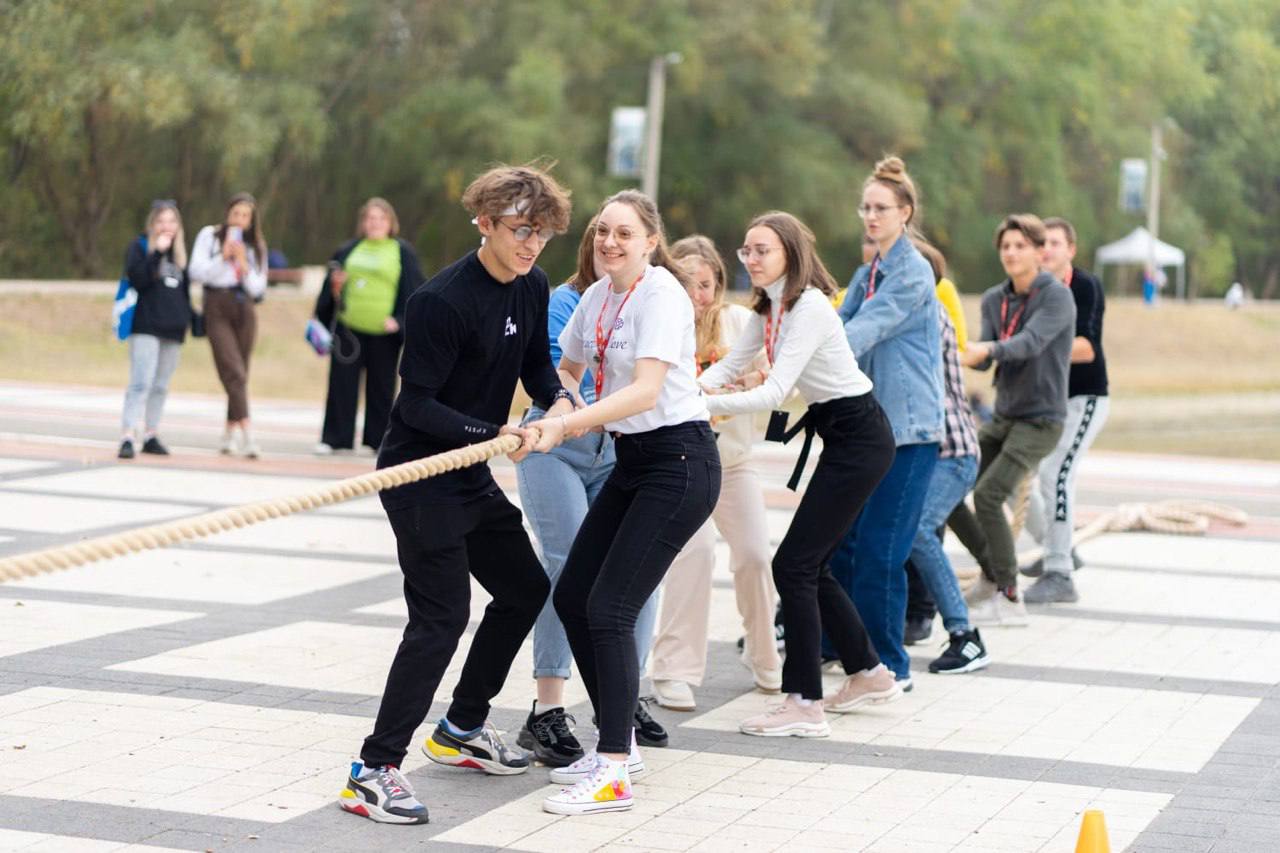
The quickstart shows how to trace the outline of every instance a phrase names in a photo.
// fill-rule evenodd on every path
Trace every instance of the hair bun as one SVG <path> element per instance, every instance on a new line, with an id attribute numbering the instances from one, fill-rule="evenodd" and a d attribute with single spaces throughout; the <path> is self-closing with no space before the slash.
<path id="1" fill-rule="evenodd" d="M 897 183 L 902 182 L 906 174 L 905 163 L 899 156 L 889 156 L 877 162 L 874 168 L 873 175 L 874 179 L 891 181 Z"/>

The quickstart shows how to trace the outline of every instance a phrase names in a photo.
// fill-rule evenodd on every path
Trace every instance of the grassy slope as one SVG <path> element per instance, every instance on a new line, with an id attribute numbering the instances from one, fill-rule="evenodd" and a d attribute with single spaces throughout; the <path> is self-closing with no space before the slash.
<path id="1" fill-rule="evenodd" d="M 1113 392 L 1113 414 L 1098 446 L 1280 459 L 1280 306 L 1255 306 L 1231 313 L 1216 303 L 1186 305 L 1167 303 L 1153 311 L 1134 301 L 1113 299 L 1108 308 L 1105 344 Z M 111 339 L 108 326 L 110 297 L 73 294 L 17 294 L 0 292 L 0 379 L 120 387 L 127 381 L 127 348 Z M 312 303 L 294 293 L 274 293 L 259 308 L 259 336 L 251 373 L 251 391 L 254 396 L 323 401 L 328 361 L 315 357 L 301 336 Z M 188 341 L 172 386 L 177 391 L 221 393 L 206 341 Z M 971 390 L 989 389 L 989 375 L 969 373 Z M 965 305 L 976 336 L 977 302 L 970 298 Z M 1196 400 L 1211 395 L 1221 395 L 1201 406 Z M 1270 392 L 1261 402 L 1257 392 Z"/>

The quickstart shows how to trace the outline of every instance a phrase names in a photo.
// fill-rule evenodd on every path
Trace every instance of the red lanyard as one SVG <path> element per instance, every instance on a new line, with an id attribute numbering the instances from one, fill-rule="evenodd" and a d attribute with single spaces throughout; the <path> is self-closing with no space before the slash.
<path id="1" fill-rule="evenodd" d="M 876 289 L 876 283 L 875 278 L 878 267 L 879 259 L 878 253 L 872 262 L 868 282 L 867 293 L 865 299 L 870 299 L 875 295 Z"/>
<path id="2" fill-rule="evenodd" d="M 777 329 L 774 331 L 772 316 L 772 310 L 771 307 L 765 318 L 765 338 L 764 342 L 768 363 L 772 367 L 774 363 L 777 340 L 780 334 L 783 317 L 785 313 L 785 307 L 780 308 L 778 316 Z"/>
<path id="3" fill-rule="evenodd" d="M 1071 288 L 1072 284 L 1074 269 L 1070 266 L 1062 282 L 1069 288 Z"/>
<path id="4" fill-rule="evenodd" d="M 1002 297 L 1001 310 L 1001 330 L 999 336 L 999 340 L 1003 341 L 1009 339 L 1013 334 L 1021 318 L 1032 298 L 1030 293 L 1014 315 L 1011 321 L 1006 326 L 1006 321 L 1008 309 L 1008 296 Z"/>
<path id="5" fill-rule="evenodd" d="M 602 399 L 603 395 L 605 359 L 605 354 L 614 331 L 619 324 L 620 315 L 627 302 L 644 276 L 643 272 L 628 289 L 606 333 L 602 325 L 603 318 L 608 305 L 610 295 L 612 291 L 612 284 L 606 291 L 596 323 L 595 334 L 597 350 L 595 376 L 595 392 L 597 400 Z"/>

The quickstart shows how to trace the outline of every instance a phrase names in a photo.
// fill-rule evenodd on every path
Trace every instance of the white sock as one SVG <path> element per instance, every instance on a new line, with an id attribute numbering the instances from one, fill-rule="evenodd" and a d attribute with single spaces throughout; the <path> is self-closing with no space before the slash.
<path id="1" fill-rule="evenodd" d="M 815 700 L 805 698 L 799 694 L 791 693 L 793 694 L 789 694 L 789 698 L 794 702 L 802 707 L 808 707 L 812 705 Z"/>
<path id="2" fill-rule="evenodd" d="M 534 710 L 534 714 L 539 715 L 554 709 L 563 709 L 563 703 L 544 703 L 535 701 Z"/>

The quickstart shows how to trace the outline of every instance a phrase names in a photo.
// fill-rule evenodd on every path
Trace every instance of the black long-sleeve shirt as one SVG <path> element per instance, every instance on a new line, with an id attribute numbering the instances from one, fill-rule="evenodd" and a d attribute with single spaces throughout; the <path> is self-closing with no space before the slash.
<path id="1" fill-rule="evenodd" d="M 132 333 L 153 335 L 157 337 L 182 343 L 191 320 L 191 310 L 187 272 L 173 263 L 173 247 L 163 253 L 143 249 L 143 238 L 139 237 L 130 243 L 126 253 L 125 266 L 130 285 L 137 293 L 138 298 L 132 326 Z"/>
<path id="2" fill-rule="evenodd" d="M 561 384 L 551 362 L 547 329 L 548 277 L 538 268 L 505 284 L 493 279 L 473 252 L 440 271 L 409 297 L 405 313 L 405 345 L 400 367 L 401 386 L 379 454 L 379 469 L 496 437 L 508 417 L 517 378 L 537 403 L 547 408 Z M 483 463 L 380 493 L 386 509 L 425 504 L 458 504 L 498 489 L 487 466 Z"/>
<path id="3" fill-rule="evenodd" d="M 1105 304 L 1104 290 L 1099 280 L 1082 269 L 1073 267 L 1070 288 L 1076 307 L 1076 336 L 1086 338 L 1094 349 L 1094 358 L 1092 362 L 1071 364 L 1068 387 L 1068 397 L 1085 395 L 1092 396 L 1104 396 L 1108 394 L 1108 377 L 1102 339 Z"/>

